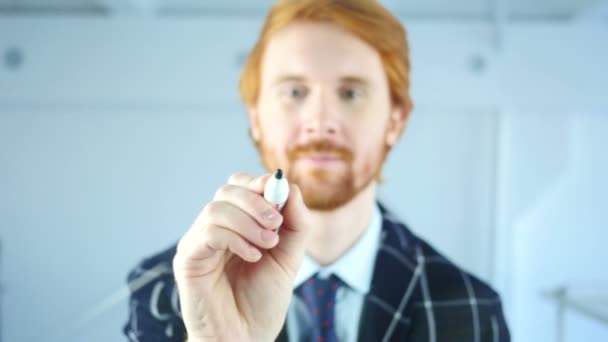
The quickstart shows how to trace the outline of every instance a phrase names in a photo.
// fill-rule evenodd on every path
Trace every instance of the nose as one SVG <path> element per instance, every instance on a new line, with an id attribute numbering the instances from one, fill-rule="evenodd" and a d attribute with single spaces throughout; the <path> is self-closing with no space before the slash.
<path id="1" fill-rule="evenodd" d="M 335 137 L 338 132 L 338 121 L 335 114 L 335 110 L 324 94 L 319 93 L 312 96 L 305 111 L 304 118 L 305 116 L 303 130 L 307 138 L 312 140 L 319 139 L 330 139 Z"/>

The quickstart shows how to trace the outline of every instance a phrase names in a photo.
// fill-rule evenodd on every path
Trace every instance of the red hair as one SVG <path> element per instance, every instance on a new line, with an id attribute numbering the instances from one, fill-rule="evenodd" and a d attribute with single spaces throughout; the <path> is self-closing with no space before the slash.
<path id="1" fill-rule="evenodd" d="M 410 70 L 409 51 L 406 32 L 398 19 L 390 12 L 375 0 L 279 0 L 271 9 L 267 17 L 258 41 L 248 56 L 243 68 L 239 85 L 239 89 L 242 100 L 247 105 L 253 105 L 257 103 L 260 91 L 261 76 L 261 62 L 264 51 L 272 34 L 296 20 L 301 20 L 331 22 L 352 33 L 373 47 L 379 53 L 388 81 L 392 103 L 396 106 L 402 106 L 408 113 L 412 107 L 412 103 L 409 93 L 410 84 L 409 79 Z"/>

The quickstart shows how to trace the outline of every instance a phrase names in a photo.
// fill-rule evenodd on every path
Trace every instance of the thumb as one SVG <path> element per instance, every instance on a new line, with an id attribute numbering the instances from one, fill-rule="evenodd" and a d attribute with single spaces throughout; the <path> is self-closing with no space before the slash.
<path id="1" fill-rule="evenodd" d="M 279 257 L 289 262 L 289 267 L 296 272 L 299 267 L 306 248 L 307 239 L 310 228 L 310 213 L 304 202 L 300 188 L 294 184 L 290 184 L 289 196 L 287 201 L 283 210 L 283 215 L 284 221 L 279 231 L 280 240 L 278 245 L 274 248 L 280 253 Z"/>
<path id="2" fill-rule="evenodd" d="M 307 231 L 307 222 L 310 218 L 310 212 L 304 202 L 302 193 L 298 185 L 290 183 L 289 196 L 283 210 L 284 222 L 282 229 L 285 228 L 292 232 L 303 232 Z"/>

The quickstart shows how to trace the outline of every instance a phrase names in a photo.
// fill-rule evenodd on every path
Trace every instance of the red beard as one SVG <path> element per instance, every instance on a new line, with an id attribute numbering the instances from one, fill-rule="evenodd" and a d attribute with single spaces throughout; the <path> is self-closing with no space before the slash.
<path id="1" fill-rule="evenodd" d="M 261 141 L 258 145 L 264 165 L 269 171 L 280 167 L 285 171 L 288 181 L 298 185 L 301 189 L 304 201 L 309 209 L 323 211 L 330 211 L 338 208 L 348 203 L 360 192 L 370 184 L 379 173 L 384 157 L 380 161 L 377 165 L 370 164 L 365 165 L 363 182 L 357 183 L 353 166 L 353 154 L 349 149 L 338 146 L 326 140 L 321 140 L 287 150 L 289 165 L 279 165 L 276 158 Z M 336 170 L 324 168 L 314 168 L 298 169 L 293 166 L 299 158 L 317 154 L 329 155 L 345 162 L 344 170 Z"/>

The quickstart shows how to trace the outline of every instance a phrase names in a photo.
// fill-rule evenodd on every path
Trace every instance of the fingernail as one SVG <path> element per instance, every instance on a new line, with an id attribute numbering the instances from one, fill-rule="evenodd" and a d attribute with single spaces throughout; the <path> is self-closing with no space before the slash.
<path id="1" fill-rule="evenodd" d="M 254 247 L 250 247 L 251 254 L 252 256 L 255 260 L 259 260 L 262 256 L 261 252 L 256 248 Z"/>
<path id="2" fill-rule="evenodd" d="M 271 241 L 275 240 L 277 235 L 273 232 L 268 230 L 263 229 L 262 228 L 261 233 L 262 240 L 267 241 Z"/>
<path id="3" fill-rule="evenodd" d="M 273 209 L 269 209 L 265 211 L 262 214 L 263 219 L 270 221 L 274 219 L 275 215 L 275 211 Z"/>

